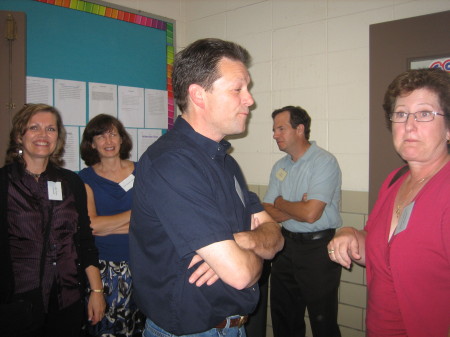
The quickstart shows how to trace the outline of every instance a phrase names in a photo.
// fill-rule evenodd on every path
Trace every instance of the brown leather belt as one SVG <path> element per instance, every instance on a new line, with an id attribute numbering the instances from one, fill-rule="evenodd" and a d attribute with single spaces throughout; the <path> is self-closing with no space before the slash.
<path id="1" fill-rule="evenodd" d="M 228 319 L 229 323 L 228 327 L 230 328 L 235 327 L 239 327 L 239 328 L 244 325 L 247 321 L 248 320 L 248 316 L 239 316 L 239 317 Z M 222 329 L 226 327 L 227 325 L 227 319 L 225 319 L 225 320 L 218 324 L 215 328 L 220 329 Z"/>

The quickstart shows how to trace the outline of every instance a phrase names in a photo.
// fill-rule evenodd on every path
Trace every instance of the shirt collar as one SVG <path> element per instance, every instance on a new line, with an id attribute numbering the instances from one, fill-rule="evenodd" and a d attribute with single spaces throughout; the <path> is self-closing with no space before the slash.
<path id="1" fill-rule="evenodd" d="M 310 146 L 304 154 L 300 159 L 303 160 L 309 160 L 309 159 L 313 154 L 315 147 L 317 146 L 315 141 L 310 141 Z"/>
<path id="2" fill-rule="evenodd" d="M 55 165 L 50 161 L 49 161 L 45 170 L 41 173 L 40 177 L 44 178 L 53 179 L 56 181 L 58 167 Z M 14 162 L 12 165 L 12 174 L 15 179 L 22 179 L 22 178 L 28 174 L 26 174 L 24 165 L 18 162 Z"/>
<path id="3" fill-rule="evenodd" d="M 207 153 L 210 158 L 213 159 L 224 157 L 227 155 L 227 152 L 231 146 L 229 142 L 223 139 L 219 142 L 210 139 L 195 131 L 189 123 L 183 118 L 180 115 L 176 120 L 174 125 L 174 129 L 185 135 L 200 147 L 203 151 Z"/>
<path id="4" fill-rule="evenodd" d="M 293 163 L 293 164 L 298 163 L 309 160 L 309 159 L 313 154 L 314 151 L 317 146 L 316 141 L 310 141 L 310 145 L 309 147 L 303 155 L 295 162 L 293 161 L 291 156 L 289 155 L 285 156 L 289 159 L 289 161 Z"/>

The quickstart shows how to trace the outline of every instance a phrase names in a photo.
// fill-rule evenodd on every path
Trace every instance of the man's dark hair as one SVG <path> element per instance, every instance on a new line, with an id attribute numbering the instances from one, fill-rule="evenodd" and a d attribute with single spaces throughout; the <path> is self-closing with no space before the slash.
<path id="1" fill-rule="evenodd" d="M 308 141 L 310 136 L 311 119 L 307 112 L 302 108 L 298 106 L 297 107 L 293 106 L 287 106 L 273 111 L 272 116 L 273 119 L 280 113 L 287 111 L 290 113 L 290 122 L 291 126 L 295 129 L 300 124 L 304 125 L 304 131 L 305 137 Z"/>
<path id="2" fill-rule="evenodd" d="M 224 57 L 234 61 L 239 61 L 248 67 L 250 62 L 250 56 L 247 50 L 235 43 L 218 39 L 210 38 L 195 41 L 177 54 L 175 58 L 172 78 L 172 82 L 175 100 L 182 113 L 187 109 L 188 101 L 188 89 L 191 84 L 198 84 L 206 90 L 210 90 L 213 84 L 221 75 L 218 69 L 218 64 Z"/>

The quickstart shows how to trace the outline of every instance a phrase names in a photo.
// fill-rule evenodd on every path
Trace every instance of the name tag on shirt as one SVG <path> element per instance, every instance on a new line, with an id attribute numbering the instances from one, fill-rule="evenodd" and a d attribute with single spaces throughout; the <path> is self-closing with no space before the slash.
<path id="1" fill-rule="evenodd" d="M 234 178 L 235 184 L 235 188 L 238 195 L 243 205 L 245 206 L 243 195 L 243 193 L 238 181 L 237 180 L 235 176 Z"/>
<path id="2" fill-rule="evenodd" d="M 415 202 L 412 202 L 404 208 L 401 216 L 399 220 L 396 228 L 394 232 L 394 236 L 395 235 L 405 230 L 407 227 Z"/>
<path id="3" fill-rule="evenodd" d="M 131 174 L 121 182 L 119 184 L 125 191 L 126 192 L 130 190 L 133 186 L 134 184 L 135 176 L 132 174 Z"/>
<path id="4" fill-rule="evenodd" d="M 276 176 L 279 181 L 284 181 L 284 180 L 287 175 L 287 171 L 282 168 L 281 168 L 276 172 Z"/>
<path id="5" fill-rule="evenodd" d="M 48 194 L 49 200 L 57 200 L 62 201 L 62 187 L 61 182 L 58 182 L 48 181 Z"/>

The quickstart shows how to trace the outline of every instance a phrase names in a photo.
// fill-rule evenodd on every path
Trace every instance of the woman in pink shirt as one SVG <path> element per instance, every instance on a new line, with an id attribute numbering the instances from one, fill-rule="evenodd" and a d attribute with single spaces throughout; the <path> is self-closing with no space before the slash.
<path id="1" fill-rule="evenodd" d="M 391 83 L 386 92 L 383 105 L 393 137 L 394 146 L 399 155 L 406 161 L 407 165 L 391 173 L 381 187 L 378 199 L 364 229 L 360 230 L 350 227 L 342 227 L 328 245 L 329 255 L 332 260 L 348 268 L 352 261 L 367 267 L 367 281 L 368 297 L 366 321 L 367 336 L 443 337 L 450 333 L 450 168 L 449 160 L 450 118 L 450 73 L 437 69 L 420 69 L 408 71 L 400 75 Z"/>

